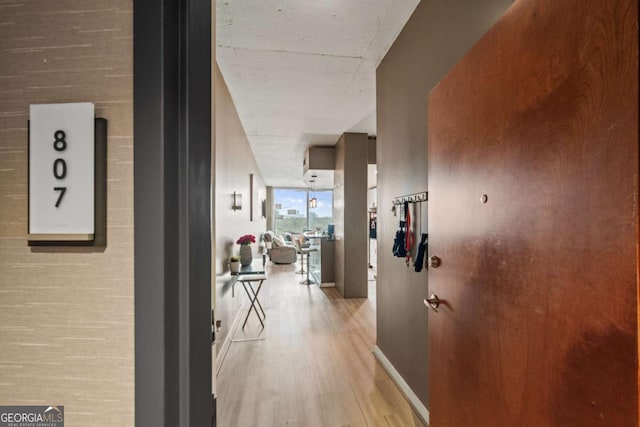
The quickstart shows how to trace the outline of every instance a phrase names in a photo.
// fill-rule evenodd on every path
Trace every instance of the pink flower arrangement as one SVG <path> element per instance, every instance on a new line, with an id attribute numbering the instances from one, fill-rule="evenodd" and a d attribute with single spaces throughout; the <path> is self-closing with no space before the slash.
<path id="1" fill-rule="evenodd" d="M 256 239 L 254 235 L 248 234 L 240 237 L 236 242 L 238 244 L 242 245 L 246 245 L 257 242 L 256 241 Z"/>

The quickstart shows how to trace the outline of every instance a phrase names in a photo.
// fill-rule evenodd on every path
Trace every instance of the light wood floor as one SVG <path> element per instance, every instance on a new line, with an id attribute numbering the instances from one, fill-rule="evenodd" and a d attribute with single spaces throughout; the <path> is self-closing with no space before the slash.
<path id="1" fill-rule="evenodd" d="M 245 330 L 238 329 L 233 339 L 266 338 L 258 341 L 237 341 L 232 343 L 218 376 L 218 425 L 225 427 L 316 426 L 381 426 L 424 427 L 392 380 L 371 354 L 375 343 L 375 310 L 367 299 L 343 299 L 334 288 L 298 285 L 302 277 L 293 273 L 295 266 L 272 266 L 260 297 L 266 312 L 266 326 L 263 331 L 253 312 Z M 247 298 L 239 283 L 236 287 L 236 297 Z"/>

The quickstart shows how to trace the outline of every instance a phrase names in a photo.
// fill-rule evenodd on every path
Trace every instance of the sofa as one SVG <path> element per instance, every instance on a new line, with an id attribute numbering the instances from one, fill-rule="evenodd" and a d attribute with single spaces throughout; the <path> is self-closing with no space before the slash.
<path id="1" fill-rule="evenodd" d="M 279 264 L 291 264 L 296 262 L 298 251 L 291 241 L 286 241 L 283 237 L 278 237 L 271 231 L 264 232 L 263 239 L 267 247 L 272 246 L 268 251 L 270 260 L 274 263 Z"/>

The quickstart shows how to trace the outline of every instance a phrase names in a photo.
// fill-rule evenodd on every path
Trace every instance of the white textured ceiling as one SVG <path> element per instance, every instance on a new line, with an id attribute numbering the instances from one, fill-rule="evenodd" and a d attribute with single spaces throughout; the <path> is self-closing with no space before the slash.
<path id="1" fill-rule="evenodd" d="M 217 60 L 230 91 L 266 184 L 277 187 L 304 187 L 302 165 L 305 148 L 310 145 L 333 145 L 344 131 L 375 133 L 375 69 L 420 0 L 217 0 Z"/>

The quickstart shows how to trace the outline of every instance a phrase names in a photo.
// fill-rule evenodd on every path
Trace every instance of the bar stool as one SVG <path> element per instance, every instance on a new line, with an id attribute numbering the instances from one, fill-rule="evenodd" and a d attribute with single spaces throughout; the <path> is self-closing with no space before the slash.
<path id="1" fill-rule="evenodd" d="M 303 248 L 300 244 L 296 239 L 296 245 L 301 254 L 301 265 L 303 265 L 303 258 L 306 253 L 307 257 L 307 262 L 306 279 L 298 283 L 303 285 L 307 285 L 316 284 L 314 280 L 309 278 L 310 267 L 309 254 L 318 251 L 317 248 Z M 303 268 L 300 270 L 305 273 Z"/>
<path id="2" fill-rule="evenodd" d="M 295 272 L 295 274 L 303 274 L 307 273 L 304 268 L 304 254 L 308 255 L 309 251 L 308 250 L 308 245 L 303 245 L 300 241 L 300 240 L 296 238 L 292 240 L 297 251 L 300 255 L 300 266 L 301 266 L 300 270 Z"/>

